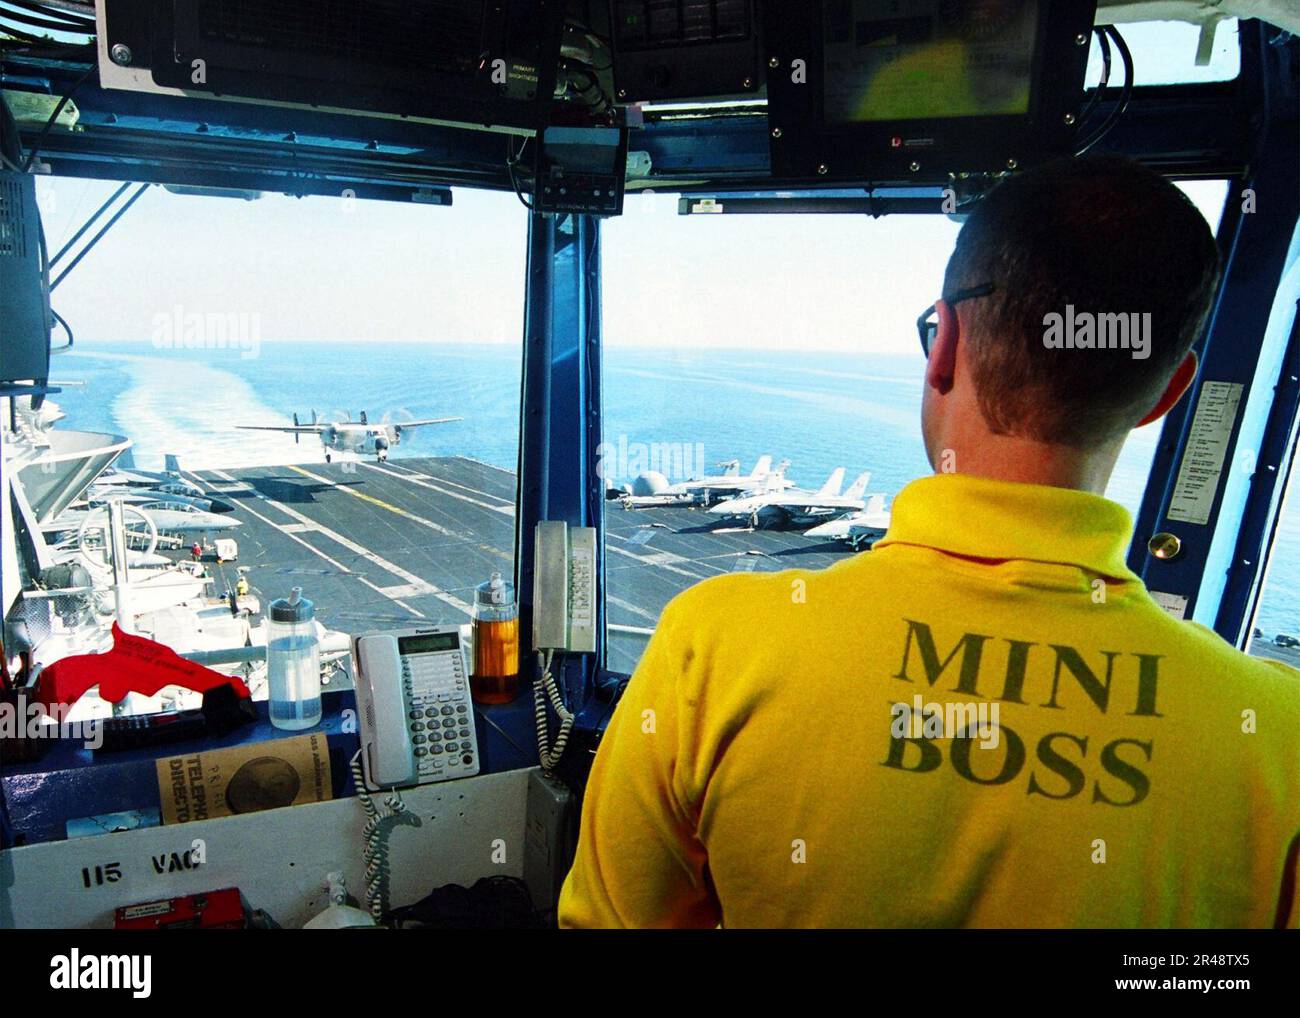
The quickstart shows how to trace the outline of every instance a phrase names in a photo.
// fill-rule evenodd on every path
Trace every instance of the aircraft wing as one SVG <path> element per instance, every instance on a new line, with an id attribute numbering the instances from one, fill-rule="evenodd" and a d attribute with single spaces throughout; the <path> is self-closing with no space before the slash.
<path id="1" fill-rule="evenodd" d="M 397 422 L 392 422 L 392 426 L 404 429 L 437 424 L 461 421 L 463 417 L 447 417 L 443 418 Z"/>
<path id="2" fill-rule="evenodd" d="M 788 521 L 801 511 L 801 506 L 790 502 L 774 500 L 762 503 L 755 508 L 760 512 L 778 513 L 781 519 Z"/>
<path id="3" fill-rule="evenodd" d="M 268 426 L 235 426 L 241 430 L 260 430 L 302 434 L 318 434 L 338 425 L 327 423 L 320 423 L 313 425 L 290 425 Z"/>

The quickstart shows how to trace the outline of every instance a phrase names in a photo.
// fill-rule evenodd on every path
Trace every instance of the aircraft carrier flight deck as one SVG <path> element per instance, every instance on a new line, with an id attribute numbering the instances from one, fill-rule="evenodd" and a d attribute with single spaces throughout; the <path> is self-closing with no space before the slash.
<path id="1" fill-rule="evenodd" d="M 509 577 L 513 568 L 515 474 L 462 456 L 300 464 L 186 472 L 186 476 L 214 495 L 233 503 L 241 526 L 231 534 L 239 543 L 238 561 L 207 564 L 215 579 L 214 596 L 235 588 L 241 566 L 251 588 L 264 604 L 298 586 L 315 602 L 317 617 L 327 626 L 349 632 L 422 621 L 467 622 L 475 588 L 497 570 Z M 633 668 L 647 636 L 664 605 L 679 592 L 705 578 L 727 572 L 826 567 L 851 552 L 838 542 L 811 540 L 798 530 L 758 530 L 714 521 L 704 512 L 687 506 L 627 510 L 611 501 L 606 512 L 610 635 L 608 668 L 626 672 Z"/>

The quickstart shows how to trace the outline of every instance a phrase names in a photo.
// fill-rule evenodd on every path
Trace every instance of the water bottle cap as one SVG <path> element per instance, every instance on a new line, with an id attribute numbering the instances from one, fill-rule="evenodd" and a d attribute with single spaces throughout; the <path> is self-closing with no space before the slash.
<path id="1" fill-rule="evenodd" d="M 280 598 L 271 602 L 269 610 L 271 620 L 277 622 L 294 623 L 307 621 L 314 618 L 314 604 L 311 600 L 301 597 L 301 587 L 294 587 L 291 592 L 289 598 Z"/>
<path id="2" fill-rule="evenodd" d="M 514 604 L 514 594 L 512 586 L 504 580 L 500 572 L 493 572 L 489 580 L 476 587 L 476 600 L 478 604 L 500 607 Z"/>

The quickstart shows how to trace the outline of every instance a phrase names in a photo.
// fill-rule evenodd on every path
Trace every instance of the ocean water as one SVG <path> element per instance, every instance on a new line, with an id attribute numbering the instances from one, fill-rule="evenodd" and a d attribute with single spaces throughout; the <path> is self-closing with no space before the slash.
<path id="1" fill-rule="evenodd" d="M 516 345 L 262 342 L 257 350 L 162 350 L 145 340 L 135 343 L 84 343 L 56 360 L 53 375 L 61 381 L 82 381 L 53 398 L 69 417 L 65 426 L 126 435 L 132 439 L 134 463 L 144 469 L 161 468 L 165 453 L 176 453 L 187 470 L 324 460 L 318 440 L 267 432 L 239 431 L 236 424 L 288 424 L 295 410 L 305 422 L 314 410 L 327 419 L 357 419 L 363 409 L 371 422 L 462 415 L 463 421 L 408 432 L 391 456 L 465 455 L 512 471 L 517 467 L 520 351 Z M 607 350 L 604 374 L 606 464 L 615 481 L 628 481 L 647 464 L 650 446 L 679 453 L 670 463 L 691 476 L 737 457 L 747 472 L 761 454 L 792 461 L 787 475 L 804 487 L 818 487 L 837 466 L 846 469 L 845 486 L 864 470 L 873 474 L 868 490 L 892 496 L 910 480 L 929 472 L 919 433 L 921 359 L 915 356 L 673 348 L 613 347 Z M 1300 519 L 1284 518 L 1259 623 L 1265 633 L 1296 632 L 1300 585 L 1290 582 L 1300 564 Z M 1148 427 L 1130 437 L 1106 494 L 1136 513 L 1159 432 Z"/>

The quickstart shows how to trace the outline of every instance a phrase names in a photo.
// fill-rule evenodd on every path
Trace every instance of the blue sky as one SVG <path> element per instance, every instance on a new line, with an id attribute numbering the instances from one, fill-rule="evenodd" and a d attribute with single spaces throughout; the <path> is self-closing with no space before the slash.
<path id="1" fill-rule="evenodd" d="M 527 214 L 513 195 L 457 190 L 452 208 L 268 196 L 256 202 L 175 195 L 153 187 L 56 291 L 54 303 L 83 341 L 148 339 L 156 316 L 183 312 L 259 315 L 261 341 L 392 341 L 518 343 L 521 333 Z M 605 224 L 604 322 L 610 345 L 719 346 L 903 352 L 915 346 L 914 319 L 935 297 L 959 226 L 940 216 L 897 216 L 874 220 L 858 216 L 677 216 L 675 196 L 630 197 L 626 216 Z M 42 192 L 51 251 L 55 250 L 113 188 L 100 182 L 43 181 Z M 1212 182 L 1188 186 L 1212 224 L 1216 224 L 1224 185 Z"/>

